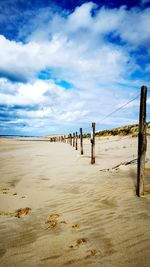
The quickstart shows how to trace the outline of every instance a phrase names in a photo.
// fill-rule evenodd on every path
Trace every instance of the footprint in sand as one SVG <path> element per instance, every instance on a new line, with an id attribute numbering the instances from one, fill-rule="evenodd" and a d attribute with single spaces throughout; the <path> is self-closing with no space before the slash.
<path id="1" fill-rule="evenodd" d="M 69 248 L 73 249 L 80 246 L 81 245 L 85 245 L 87 243 L 87 239 L 85 238 L 81 238 L 76 240 L 75 245 L 70 245 Z"/>
<path id="2" fill-rule="evenodd" d="M 101 255 L 101 251 L 99 249 L 93 248 L 86 251 L 89 253 L 87 257 L 94 256 L 96 256 Z"/>
<path id="3" fill-rule="evenodd" d="M 87 243 L 87 239 L 85 238 L 79 238 L 81 239 L 77 239 L 76 242 L 76 246 L 79 246 Z"/>
<path id="4" fill-rule="evenodd" d="M 45 229 L 52 228 L 54 228 L 59 225 L 66 224 L 68 223 L 64 220 L 63 220 L 59 222 L 59 219 L 60 215 L 56 213 L 55 214 L 51 214 L 48 219 L 45 223 L 46 224 L 49 226 Z"/>
<path id="5" fill-rule="evenodd" d="M 0 189 L 0 191 L 3 193 L 1 194 L 5 194 L 14 195 L 12 196 L 18 195 L 15 191 L 15 193 L 10 192 L 9 189 L 10 188 L 4 188 Z"/>
<path id="6" fill-rule="evenodd" d="M 0 192 L 3 194 L 8 194 L 9 189 L 7 188 L 2 188 L 1 190 L 0 188 Z"/>
<path id="7" fill-rule="evenodd" d="M 82 246 L 82 245 L 86 245 L 88 241 L 89 240 L 85 238 L 81 238 L 76 240 L 76 244 L 75 245 L 71 245 L 68 247 L 72 250 L 76 249 L 78 246 L 78 248 Z M 90 256 L 95 256 L 102 255 L 102 253 L 100 249 L 94 248 L 89 249 L 87 250 L 88 254 L 86 257 L 87 258 L 92 257 Z"/>
<path id="8" fill-rule="evenodd" d="M 28 214 L 31 210 L 31 208 L 27 207 L 25 208 L 21 208 L 15 211 L 14 216 L 18 218 L 20 218 Z"/>
<path id="9" fill-rule="evenodd" d="M 15 217 L 20 218 L 28 214 L 31 210 L 31 208 L 27 207 L 25 208 L 21 208 L 19 209 L 14 212 L 0 212 L 0 215 L 5 216 Z"/>
<path id="10" fill-rule="evenodd" d="M 2 192 L 6 192 L 10 189 L 8 188 L 2 188 L 1 187 L 0 192 L 4 193 Z"/>
<path id="11" fill-rule="evenodd" d="M 72 227 L 72 229 L 78 230 L 80 228 L 78 224 L 73 224 Z"/>
<path id="12" fill-rule="evenodd" d="M 52 214 L 48 217 L 50 218 L 44 223 L 48 224 L 47 230 L 49 228 L 55 228 L 57 226 L 58 222 L 59 215 L 57 214 Z"/>

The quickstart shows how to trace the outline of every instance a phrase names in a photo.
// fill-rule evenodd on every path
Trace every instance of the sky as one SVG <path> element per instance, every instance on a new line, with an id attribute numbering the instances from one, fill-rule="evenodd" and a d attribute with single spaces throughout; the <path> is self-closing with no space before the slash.
<path id="1" fill-rule="evenodd" d="M 104 119 L 105 116 L 139 95 L 141 86 L 145 85 L 150 89 L 150 0 L 121 0 L 103 1 L 65 0 L 0 0 L 0 135 L 30 135 L 65 134 L 72 133 L 82 127 L 84 132 L 90 132 L 91 122 L 96 122 L 96 130 L 108 129 L 138 122 L 139 118 L 139 98 L 129 104 L 111 116 Z M 148 92 L 147 105 L 147 120 L 150 120 L 150 95 Z"/>

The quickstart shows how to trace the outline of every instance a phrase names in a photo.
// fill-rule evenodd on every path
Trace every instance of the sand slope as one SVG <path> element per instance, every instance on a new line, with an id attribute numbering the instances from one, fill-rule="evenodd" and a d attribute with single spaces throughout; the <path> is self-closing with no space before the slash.
<path id="1" fill-rule="evenodd" d="M 90 151 L 89 140 L 84 140 L 84 155 L 80 156 L 79 151 L 75 151 L 70 145 L 61 143 L 37 142 L 0 139 L 0 167 L 1 171 L 0 186 L 0 266 L 48 266 L 52 267 L 67 266 L 102 266 L 110 267 L 133 266 L 146 267 L 150 266 L 150 156 L 149 139 L 148 145 L 146 169 L 145 190 L 145 198 L 138 198 L 135 193 L 136 177 L 137 139 L 128 137 L 104 138 L 96 139 L 96 162 L 95 166 L 90 166 Z M 116 169 L 110 169 L 121 162 L 129 161 L 135 159 L 132 164 L 125 166 L 123 165 Z"/>

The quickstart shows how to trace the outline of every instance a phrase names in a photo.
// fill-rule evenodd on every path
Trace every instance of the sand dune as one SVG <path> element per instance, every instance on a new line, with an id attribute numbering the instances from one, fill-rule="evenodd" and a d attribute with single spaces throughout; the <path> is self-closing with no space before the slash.
<path id="1" fill-rule="evenodd" d="M 94 266 L 119 267 L 123 266 L 150 267 L 150 151 L 150 137 L 148 141 L 148 147 L 146 161 L 145 196 L 139 199 L 136 195 L 136 178 L 137 138 L 127 137 L 114 137 L 96 138 L 96 165 L 90 165 L 90 147 L 88 139 L 84 140 L 84 153 L 83 157 L 68 144 L 61 143 L 39 142 L 0 139 L 0 167 L 1 171 L 0 196 L 0 266 L 11 266 L 48 266 L 52 267 L 67 266 Z M 133 161 L 127 165 L 122 164 L 117 168 L 112 167 L 127 161 Z"/>

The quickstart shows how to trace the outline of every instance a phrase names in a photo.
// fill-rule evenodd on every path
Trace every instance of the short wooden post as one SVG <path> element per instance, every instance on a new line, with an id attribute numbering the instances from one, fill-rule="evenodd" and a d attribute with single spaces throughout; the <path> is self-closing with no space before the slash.
<path id="1" fill-rule="evenodd" d="M 83 139 L 82 128 L 80 128 L 80 152 L 82 156 L 83 154 Z"/>
<path id="2" fill-rule="evenodd" d="M 75 148 L 77 151 L 78 147 L 78 135 L 76 131 L 75 138 Z"/>
<path id="3" fill-rule="evenodd" d="M 91 164 L 95 164 L 95 125 L 96 125 L 93 121 L 92 125 L 91 134 Z"/>
<path id="4" fill-rule="evenodd" d="M 140 197 L 144 195 L 144 185 L 145 167 L 145 160 L 147 144 L 146 129 L 146 106 L 147 92 L 147 88 L 146 86 L 142 86 L 141 89 L 140 108 L 139 121 L 139 125 L 138 144 L 138 157 L 137 176 L 137 195 Z"/>

